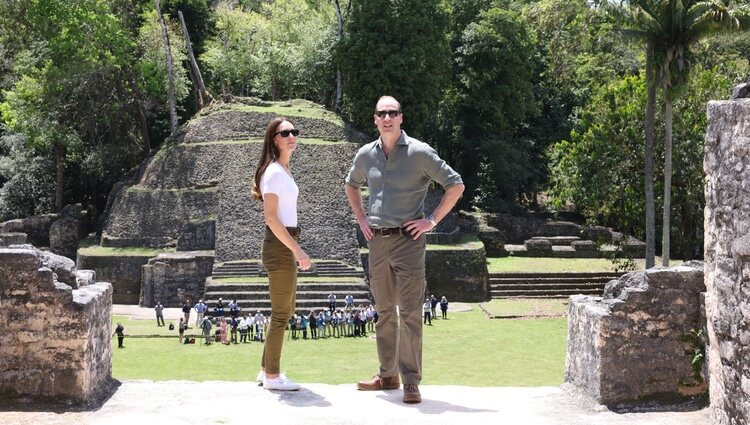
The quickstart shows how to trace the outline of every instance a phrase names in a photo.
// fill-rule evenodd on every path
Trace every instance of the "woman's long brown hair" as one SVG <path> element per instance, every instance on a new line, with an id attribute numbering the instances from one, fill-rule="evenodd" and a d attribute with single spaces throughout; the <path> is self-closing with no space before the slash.
<path id="1" fill-rule="evenodd" d="M 291 122 L 287 117 L 276 117 L 270 121 L 266 129 L 262 151 L 256 168 L 252 190 L 252 195 L 254 199 L 259 200 L 263 199 L 260 189 L 260 181 L 268 165 L 279 158 L 280 152 L 274 141 L 275 133 L 282 122 Z"/>

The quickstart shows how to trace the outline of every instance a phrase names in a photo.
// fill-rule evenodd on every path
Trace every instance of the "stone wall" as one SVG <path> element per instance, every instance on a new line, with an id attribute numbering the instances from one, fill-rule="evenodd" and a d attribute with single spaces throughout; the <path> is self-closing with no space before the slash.
<path id="1" fill-rule="evenodd" d="M 183 302 L 188 298 L 194 303 L 204 295 L 206 278 L 211 276 L 213 270 L 214 256 L 213 251 L 204 251 L 202 252 L 184 252 L 159 254 L 156 258 L 152 258 L 142 269 L 143 282 L 140 299 L 140 306 L 153 307 L 157 301 L 166 307 L 181 307 Z"/>
<path id="2" fill-rule="evenodd" d="M 425 258 L 426 268 L 427 294 L 433 294 L 438 298 L 445 296 L 449 301 L 470 302 L 483 302 L 490 299 L 489 282 L 486 260 L 486 255 L 482 244 L 478 243 L 462 249 L 427 249 Z"/>
<path id="3" fill-rule="evenodd" d="M 571 297 L 568 318 L 568 337 L 565 382 L 579 389 L 603 404 L 637 403 L 651 399 L 673 399 L 681 397 L 689 391 L 680 385 L 693 376 L 690 353 L 692 346 L 680 338 L 694 330 L 701 330 L 704 326 L 701 320 L 701 293 L 704 289 L 702 268 L 693 264 L 669 268 L 657 268 L 627 274 L 608 283 L 602 298 L 579 295 Z"/>
<path id="4" fill-rule="evenodd" d="M 704 216 L 706 276 L 707 293 L 705 302 L 708 324 L 709 346 L 708 350 L 712 423 L 718 425 L 743 424 L 750 423 L 750 167 L 747 162 L 750 157 L 750 98 L 732 101 L 710 102 L 708 108 L 708 124 L 705 147 L 704 170 L 706 174 L 705 198 L 706 204 Z"/>
<path id="5" fill-rule="evenodd" d="M 93 255 L 85 253 L 85 251 L 79 250 L 77 261 L 77 267 L 80 269 L 88 269 L 96 271 L 97 276 L 99 280 L 111 282 L 113 288 L 112 301 L 115 304 L 138 304 L 141 290 L 141 267 L 146 264 L 153 255 Z"/>
<path id="6" fill-rule="evenodd" d="M 70 286 L 56 281 L 51 270 L 43 266 L 42 260 L 35 251 L 20 249 L 0 249 L 0 321 L 3 325 L 0 339 L 0 404 L 33 401 L 38 402 L 95 404 L 112 391 L 111 366 L 111 302 L 112 288 L 109 283 L 96 283 L 73 290 Z"/>

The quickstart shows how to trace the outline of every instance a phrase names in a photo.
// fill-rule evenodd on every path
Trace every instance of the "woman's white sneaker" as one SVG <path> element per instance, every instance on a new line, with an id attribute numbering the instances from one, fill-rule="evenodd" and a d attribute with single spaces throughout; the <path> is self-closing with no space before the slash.
<path id="1" fill-rule="evenodd" d="M 262 370 L 260 370 L 257 375 L 256 380 L 258 383 L 262 385 L 265 379 L 265 372 Z"/>
<path id="2" fill-rule="evenodd" d="M 291 391 L 299 390 L 301 387 L 300 385 L 289 379 L 285 375 L 281 374 L 278 377 L 270 379 L 264 376 L 263 383 L 263 387 L 268 390 Z"/>

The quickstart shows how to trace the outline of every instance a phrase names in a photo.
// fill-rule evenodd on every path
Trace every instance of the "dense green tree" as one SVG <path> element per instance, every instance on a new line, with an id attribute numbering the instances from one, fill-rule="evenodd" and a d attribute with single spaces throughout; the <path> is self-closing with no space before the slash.
<path id="1" fill-rule="evenodd" d="M 538 112 L 538 104 L 533 96 L 532 73 L 535 63 L 528 53 L 533 50 L 532 38 L 519 14 L 498 8 L 481 11 L 465 28 L 455 22 L 453 27 L 462 31 L 454 39 L 454 59 L 453 76 L 440 109 L 438 147 L 441 153 L 462 175 L 467 188 L 463 201 L 465 206 L 470 202 L 483 209 L 509 211 L 527 191 L 533 192 L 536 184 L 534 141 L 516 136 L 520 125 Z M 461 10 L 454 10 L 453 15 L 469 21 L 468 14 Z M 535 151 L 542 156 L 545 149 Z M 472 3 L 470 7 L 474 10 L 476 5 Z"/>
<path id="2" fill-rule="evenodd" d="M 433 123 L 450 67 L 447 34 L 448 17 L 438 0 L 373 0 L 354 3 L 338 53 L 337 60 L 344 75 L 344 113 L 354 124 L 374 135 L 373 108 L 380 95 L 392 95 L 400 101 L 404 114 L 404 128 L 411 136 L 426 139 L 428 126 Z"/>
<path id="3" fill-rule="evenodd" d="M 206 65 L 207 82 L 218 94 L 251 95 L 274 100 L 294 98 L 303 98 L 330 105 L 334 96 L 332 54 L 335 37 L 335 17 L 331 8 L 312 7 L 304 0 L 283 0 L 259 6 L 260 12 L 246 11 L 238 7 L 223 5 L 217 8 L 217 35 L 208 41 L 202 60 Z"/>
<path id="4" fill-rule="evenodd" d="M 645 79 L 643 75 L 611 82 L 596 94 L 582 112 L 578 124 L 568 139 L 555 144 L 550 150 L 552 198 L 556 208 L 570 201 L 593 223 L 607 225 L 641 238 L 645 231 L 645 196 L 642 190 L 644 176 L 642 172 L 644 129 L 642 125 L 647 96 Z M 673 183 L 675 190 L 674 204 L 676 213 L 669 232 L 676 237 L 680 258 L 689 259 L 702 256 L 703 212 L 703 155 L 706 120 L 705 106 L 707 101 L 726 97 L 731 87 L 750 71 L 746 60 L 737 60 L 708 69 L 697 66 L 687 83 L 685 94 L 676 100 L 676 105 L 681 112 L 675 116 L 675 173 Z M 664 118 L 660 111 L 654 116 L 658 125 L 657 136 L 662 138 Z M 663 169 L 656 163 L 655 172 L 657 177 L 663 176 Z M 657 144 L 655 151 L 657 157 L 663 154 L 663 147 Z M 663 189 L 661 181 L 656 180 L 656 189 Z"/>
<path id="5" fill-rule="evenodd" d="M 106 0 L 35 0 L 28 3 L 23 20 L 26 24 L 30 46 L 15 56 L 17 80 L 7 93 L 2 108 L 2 120 L 10 130 L 24 134 L 28 145 L 35 153 L 52 156 L 56 165 L 55 206 L 59 210 L 63 205 L 64 171 L 68 155 L 74 156 L 81 167 L 89 167 L 92 173 L 113 168 L 110 160 L 131 157 L 133 151 L 139 152 L 138 140 L 131 131 L 131 122 L 137 122 L 132 100 L 132 91 L 128 84 L 132 80 L 133 42 Z M 91 189 L 93 197 L 97 191 L 95 187 Z"/>
<path id="6" fill-rule="evenodd" d="M 644 40 L 646 44 L 650 85 L 657 81 L 664 92 L 665 133 L 664 138 L 664 184 L 662 244 L 662 264 L 667 267 L 670 256 L 670 237 L 673 137 L 673 98 L 679 94 L 679 89 L 684 86 L 693 61 L 691 49 L 699 41 L 715 34 L 721 30 L 738 30 L 740 26 L 740 19 L 746 19 L 750 9 L 744 4 L 736 7 L 731 0 L 713 0 L 709 1 L 689 0 L 632 0 L 622 2 L 620 16 L 625 18 L 623 24 L 630 33 Z M 650 127 L 650 116 L 653 109 L 649 102 L 647 114 L 647 127 Z M 652 58 L 657 69 L 651 69 Z M 646 164 L 650 163 L 647 156 Z"/>

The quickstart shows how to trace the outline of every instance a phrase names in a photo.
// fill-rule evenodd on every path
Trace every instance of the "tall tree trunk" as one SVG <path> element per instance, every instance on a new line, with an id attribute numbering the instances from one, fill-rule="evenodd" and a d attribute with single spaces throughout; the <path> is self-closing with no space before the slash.
<path id="1" fill-rule="evenodd" d="M 664 90 L 665 102 L 665 126 L 664 165 L 664 194 L 663 217 L 662 257 L 662 266 L 669 266 L 670 256 L 670 225 L 671 203 L 671 188 L 672 166 L 672 128 L 673 114 L 669 88 L 667 86 Z"/>
<path id="2" fill-rule="evenodd" d="M 336 67 L 336 88 L 334 108 L 335 112 L 341 114 L 343 106 L 342 91 L 342 76 L 339 64 L 337 62 Z M 334 6 L 337 17 L 337 39 L 340 44 L 343 38 L 343 16 L 342 14 L 339 0 L 334 0 Z"/>
<path id="3" fill-rule="evenodd" d="M 653 63 L 654 41 L 649 41 L 647 46 L 646 69 L 647 99 L 645 122 L 644 178 L 645 194 L 646 206 L 645 204 L 646 257 L 645 257 L 647 269 L 655 266 L 655 207 L 654 184 L 654 151 L 655 125 L 656 79 L 653 73 Z"/>
<path id="4" fill-rule="evenodd" d="M 191 75 L 198 90 L 198 94 L 199 108 L 201 108 L 205 105 L 211 103 L 211 97 L 207 91 L 198 65 L 193 52 L 192 46 L 183 15 L 181 11 L 178 11 L 178 13 L 188 54 L 189 64 L 190 62 Z"/>
<path id="5" fill-rule="evenodd" d="M 165 50 L 166 58 L 168 81 L 168 87 L 167 94 L 169 106 L 170 124 L 170 134 L 174 134 L 177 128 L 178 122 L 176 111 L 175 91 L 174 70 L 167 28 L 160 7 L 159 0 L 154 0 L 157 14 L 162 30 L 163 41 Z"/>
<path id="6" fill-rule="evenodd" d="M 55 199 L 55 209 L 58 213 L 62 211 L 63 207 L 63 188 L 64 166 L 65 147 L 57 142 L 54 147 L 54 151 L 56 167 L 56 176 Z"/>
<path id="7" fill-rule="evenodd" d="M 139 117 L 141 132 L 144 145 L 144 150 L 145 158 L 149 156 L 151 152 L 151 148 L 147 118 L 142 104 L 139 99 L 137 102 L 136 100 Z"/>

